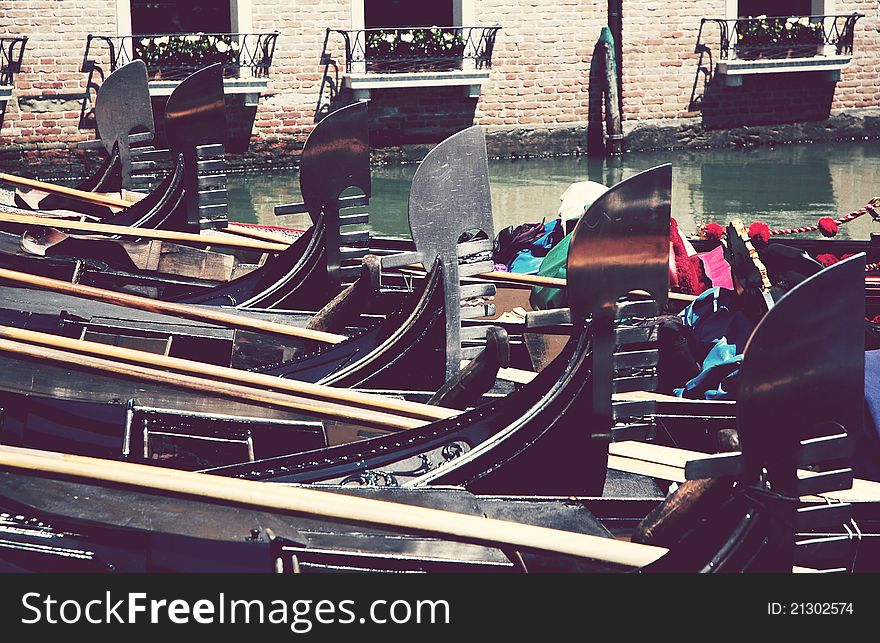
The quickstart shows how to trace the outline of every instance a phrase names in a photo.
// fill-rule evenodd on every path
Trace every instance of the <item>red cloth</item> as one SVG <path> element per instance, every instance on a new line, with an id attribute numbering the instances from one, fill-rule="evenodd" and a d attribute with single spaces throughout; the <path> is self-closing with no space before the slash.
<path id="1" fill-rule="evenodd" d="M 688 294 L 699 294 L 703 291 L 699 271 L 690 258 L 678 227 L 677 221 L 673 218 L 670 223 L 670 243 L 669 270 L 670 286 L 673 291 Z"/>

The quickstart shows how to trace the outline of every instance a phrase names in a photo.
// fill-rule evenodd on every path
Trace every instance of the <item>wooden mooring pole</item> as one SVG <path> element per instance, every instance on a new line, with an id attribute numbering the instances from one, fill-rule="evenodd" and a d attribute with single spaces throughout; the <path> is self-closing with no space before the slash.
<path id="1" fill-rule="evenodd" d="M 604 51 L 604 100 L 606 131 L 606 153 L 613 156 L 623 154 L 623 138 L 622 121 L 618 94 L 617 69 L 614 39 L 610 28 L 606 26 L 601 29 L 600 42 Z"/>

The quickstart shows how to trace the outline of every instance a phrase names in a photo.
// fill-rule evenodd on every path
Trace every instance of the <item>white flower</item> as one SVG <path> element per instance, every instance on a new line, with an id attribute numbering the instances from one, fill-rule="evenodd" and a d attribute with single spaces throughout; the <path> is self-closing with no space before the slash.
<path id="1" fill-rule="evenodd" d="M 168 45 L 169 39 L 167 36 L 163 36 L 158 38 L 153 39 L 153 44 L 160 46 Z"/>
<path id="2" fill-rule="evenodd" d="M 448 42 L 454 39 L 454 35 L 448 32 L 443 33 L 443 39 Z"/>
<path id="3" fill-rule="evenodd" d="M 403 42 L 410 43 L 413 41 L 413 37 L 412 33 L 405 33 L 400 35 L 400 40 Z"/>
<path id="4" fill-rule="evenodd" d="M 186 35 L 184 39 L 184 40 L 192 42 L 196 42 L 200 40 L 200 36 L 198 35 Z"/>
<path id="5" fill-rule="evenodd" d="M 229 51 L 230 47 L 224 40 L 219 40 L 215 43 L 215 47 L 218 52 L 223 53 Z"/>
<path id="6" fill-rule="evenodd" d="M 392 44 L 395 42 L 395 35 L 390 33 L 385 35 L 383 38 L 387 43 Z"/>

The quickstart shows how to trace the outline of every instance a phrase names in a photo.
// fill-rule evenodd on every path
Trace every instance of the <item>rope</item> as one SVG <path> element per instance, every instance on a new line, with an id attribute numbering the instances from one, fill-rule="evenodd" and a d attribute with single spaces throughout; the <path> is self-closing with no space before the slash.
<path id="1" fill-rule="evenodd" d="M 880 202 L 880 198 L 874 197 L 867 205 L 860 209 L 853 211 L 846 215 L 835 219 L 828 217 L 836 226 L 842 225 L 854 220 L 870 212 L 874 221 L 878 220 L 878 212 L 872 207 Z M 796 234 L 819 231 L 820 227 L 818 223 L 813 225 L 790 228 L 785 228 L 770 230 L 769 234 L 772 236 L 777 235 Z"/>

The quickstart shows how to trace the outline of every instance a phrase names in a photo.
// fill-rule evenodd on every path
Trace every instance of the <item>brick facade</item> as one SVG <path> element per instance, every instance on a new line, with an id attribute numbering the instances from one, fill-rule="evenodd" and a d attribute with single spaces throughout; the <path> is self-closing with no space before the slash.
<path id="1" fill-rule="evenodd" d="M 498 154 L 584 152 L 589 115 L 597 109 L 596 87 L 590 92 L 591 65 L 597 37 L 607 21 L 607 3 L 588 0 L 476 0 L 475 24 L 503 26 L 496 40 L 491 74 L 478 97 L 469 98 L 460 87 L 373 90 L 371 97 L 372 140 L 374 147 L 392 148 L 412 144 L 431 144 L 472 123 L 486 125 Z M 864 0 L 837 0 L 833 12 L 841 14 L 857 11 L 867 14 L 857 25 L 854 58 L 837 83 L 822 80 L 815 74 L 777 74 L 747 79 L 741 87 L 728 87 L 700 72 L 701 57 L 694 52 L 701 17 L 723 17 L 725 1 L 661 3 L 631 0 L 623 2 L 622 73 L 623 120 L 628 134 L 648 122 L 712 129 L 785 122 L 820 121 L 835 110 L 875 107 L 880 103 L 880 47 L 877 36 L 880 25 L 875 3 Z M 18 163 L 24 166 L 49 149 L 62 171 L 90 161 L 71 144 L 94 136 L 90 130 L 80 129 L 86 76 L 80 69 L 87 33 L 116 34 L 117 1 L 0 0 L 0 34 L 26 35 L 30 38 L 12 99 L 7 103 L 0 130 L 0 164 Z M 251 0 L 252 31 L 280 31 L 268 88 L 256 107 L 246 107 L 240 97 L 229 96 L 230 120 L 236 123 L 229 150 L 248 162 L 291 163 L 327 95 L 319 95 L 325 69 L 320 63 L 326 28 L 351 29 L 353 0 L 301 0 L 291 3 L 268 0 Z M 343 63 L 342 40 L 330 39 L 330 57 Z"/>

